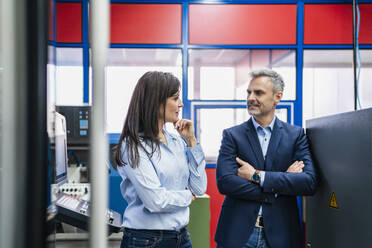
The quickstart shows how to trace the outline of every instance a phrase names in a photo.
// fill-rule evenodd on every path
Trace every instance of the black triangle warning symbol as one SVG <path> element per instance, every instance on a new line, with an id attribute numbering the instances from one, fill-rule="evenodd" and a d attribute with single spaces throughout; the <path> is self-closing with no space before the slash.
<path id="1" fill-rule="evenodd" d="M 330 208 L 339 209 L 336 199 L 335 193 L 333 192 L 332 191 L 331 198 L 329 204 L 329 206 Z"/>

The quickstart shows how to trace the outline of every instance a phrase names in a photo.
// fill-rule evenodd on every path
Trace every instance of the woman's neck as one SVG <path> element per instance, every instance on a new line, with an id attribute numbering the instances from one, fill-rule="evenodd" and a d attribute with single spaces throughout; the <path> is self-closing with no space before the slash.
<path id="1" fill-rule="evenodd" d="M 159 120 L 158 123 L 158 137 L 161 137 L 159 136 L 164 134 L 163 133 L 164 122 Z"/>
<path id="2" fill-rule="evenodd" d="M 167 145 L 167 142 L 163 132 L 163 128 L 164 124 L 163 122 L 159 121 L 158 130 L 158 137 L 160 140 L 162 142 Z"/>

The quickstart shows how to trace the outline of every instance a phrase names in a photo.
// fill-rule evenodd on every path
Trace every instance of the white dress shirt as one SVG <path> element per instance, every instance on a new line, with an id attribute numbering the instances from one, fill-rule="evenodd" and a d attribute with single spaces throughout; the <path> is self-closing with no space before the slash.
<path id="1" fill-rule="evenodd" d="M 268 126 L 264 128 L 258 124 L 254 118 L 255 117 L 252 117 L 252 121 L 257 133 L 262 152 L 264 159 L 266 159 L 267 150 L 268 148 L 271 137 L 272 131 L 275 123 L 276 117 L 275 115 L 273 119 L 271 122 Z M 260 174 L 260 185 L 262 188 L 265 178 L 265 171 L 261 171 Z M 262 205 L 259 210 L 259 215 L 262 215 Z"/>

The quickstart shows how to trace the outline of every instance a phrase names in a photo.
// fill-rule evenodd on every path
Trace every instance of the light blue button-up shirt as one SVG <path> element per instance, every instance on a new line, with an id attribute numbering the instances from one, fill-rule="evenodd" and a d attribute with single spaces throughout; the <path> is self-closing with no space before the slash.
<path id="1" fill-rule="evenodd" d="M 254 118 L 252 116 L 252 121 L 257 133 L 259 141 L 263 155 L 264 159 L 266 159 L 267 150 L 268 148 L 272 132 L 276 118 L 276 116 L 275 115 L 272 121 L 268 126 L 264 128 L 258 124 Z M 260 174 L 261 177 L 260 184 L 262 187 L 264 182 L 265 176 L 265 171 L 261 171 Z M 259 214 L 260 215 L 262 215 L 262 207 L 260 207 Z"/>
<path id="2" fill-rule="evenodd" d="M 138 166 L 134 169 L 129 165 L 128 156 L 124 141 L 121 148 L 122 158 L 126 165 L 124 166 L 118 166 L 118 171 L 123 180 L 121 184 L 121 192 L 128 205 L 124 213 L 122 226 L 129 228 L 138 229 L 179 230 L 187 225 L 189 221 L 189 206 L 192 201 L 192 193 L 196 195 L 204 195 L 207 185 L 207 178 L 205 170 L 205 157 L 201 146 L 188 147 L 182 138 L 163 130 L 168 145 L 161 143 L 160 149 L 155 152 L 152 157 L 149 157 L 142 148 L 138 148 L 140 157 Z M 145 141 L 141 141 L 147 151 L 151 151 L 150 147 Z"/>

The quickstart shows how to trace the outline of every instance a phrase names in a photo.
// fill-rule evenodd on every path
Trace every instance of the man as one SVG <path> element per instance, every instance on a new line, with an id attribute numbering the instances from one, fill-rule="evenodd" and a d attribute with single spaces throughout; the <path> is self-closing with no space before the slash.
<path id="1" fill-rule="evenodd" d="M 218 247 L 229 248 L 253 247 L 288 248 L 298 248 L 303 247 L 301 229 L 296 196 L 314 194 L 317 182 L 316 176 L 307 139 L 302 128 L 280 121 L 274 114 L 276 106 L 280 101 L 283 95 L 284 83 L 282 77 L 272 70 L 265 69 L 251 72 L 252 79 L 247 90 L 247 104 L 248 112 L 252 116 L 246 123 L 224 130 L 216 169 L 217 185 L 220 193 L 226 195 L 221 211 L 215 237 Z"/>

